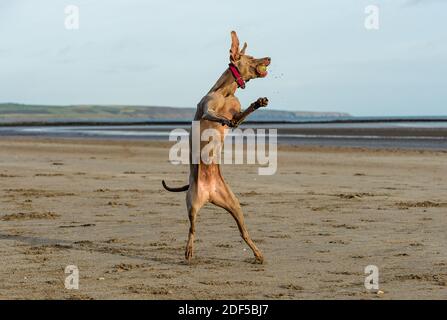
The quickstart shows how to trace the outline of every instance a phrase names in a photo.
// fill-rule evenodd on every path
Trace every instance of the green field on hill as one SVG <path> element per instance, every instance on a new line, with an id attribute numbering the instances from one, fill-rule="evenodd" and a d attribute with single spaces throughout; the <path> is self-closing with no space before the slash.
<path id="1" fill-rule="evenodd" d="M 109 105 L 73 105 L 67 106 L 45 105 L 33 105 L 9 103 L 4 103 L 0 105 L 0 122 L 14 122 L 56 120 L 86 120 L 90 119 L 95 120 L 107 119 L 112 120 L 116 119 L 131 120 L 138 119 L 145 120 L 163 120 L 184 121 L 193 119 L 196 109 L 194 108 L 184 108 L 160 106 L 143 106 Z M 316 112 L 271 110 L 266 108 L 250 116 L 250 120 L 259 121 L 288 121 L 301 120 L 307 118 L 324 118 L 349 117 L 350 114 L 334 112 Z"/>

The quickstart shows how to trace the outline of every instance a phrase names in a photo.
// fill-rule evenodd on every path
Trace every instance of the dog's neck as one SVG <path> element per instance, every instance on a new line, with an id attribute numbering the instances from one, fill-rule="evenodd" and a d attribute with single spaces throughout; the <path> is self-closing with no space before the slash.
<path id="1" fill-rule="evenodd" d="M 232 96 L 234 96 L 238 86 L 230 70 L 231 69 L 227 69 L 221 76 L 210 90 L 208 93 L 216 92 L 221 94 L 225 97 Z"/>

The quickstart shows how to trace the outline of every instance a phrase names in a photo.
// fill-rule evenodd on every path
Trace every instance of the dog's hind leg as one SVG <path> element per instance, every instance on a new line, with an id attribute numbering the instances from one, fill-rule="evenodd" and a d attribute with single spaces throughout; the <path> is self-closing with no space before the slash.
<path id="1" fill-rule="evenodd" d="M 185 251 L 185 260 L 190 261 L 193 255 L 194 246 L 195 230 L 196 221 L 199 210 L 203 207 L 205 201 L 199 197 L 195 185 L 189 189 L 186 196 L 186 200 L 188 215 L 190 221 L 190 225 L 188 239 Z"/>
<path id="2" fill-rule="evenodd" d="M 261 252 L 257 247 L 251 238 L 245 224 L 243 212 L 241 208 L 240 204 L 238 200 L 224 180 L 222 178 L 219 184 L 219 186 L 214 193 L 210 194 L 210 202 L 228 211 L 232 215 L 235 220 L 237 224 L 242 238 L 252 250 L 255 257 L 258 262 L 263 263 L 264 258 Z"/>

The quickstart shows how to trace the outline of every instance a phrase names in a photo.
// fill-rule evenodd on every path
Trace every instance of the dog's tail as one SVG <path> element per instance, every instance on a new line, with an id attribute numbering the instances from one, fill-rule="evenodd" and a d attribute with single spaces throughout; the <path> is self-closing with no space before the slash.
<path id="1" fill-rule="evenodd" d="M 164 188 L 168 191 L 173 192 L 180 192 L 187 191 L 189 188 L 189 184 L 182 187 L 174 188 L 168 187 L 165 182 L 166 181 L 162 180 L 162 184 Z"/>

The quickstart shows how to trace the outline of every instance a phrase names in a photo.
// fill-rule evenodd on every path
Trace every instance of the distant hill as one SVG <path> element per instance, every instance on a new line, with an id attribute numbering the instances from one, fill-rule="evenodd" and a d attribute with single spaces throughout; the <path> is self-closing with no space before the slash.
<path id="1" fill-rule="evenodd" d="M 22 122 L 33 121 L 55 121 L 92 120 L 99 121 L 103 120 L 154 121 L 188 121 L 193 119 L 196 108 L 185 108 L 158 106 L 139 106 L 117 105 L 72 105 L 68 106 L 42 105 L 31 105 L 11 103 L 0 103 L 0 122 L 14 122 L 18 121 Z M 306 119 L 351 117 L 348 113 L 334 112 L 289 111 L 275 110 L 271 110 L 267 108 L 250 115 L 249 120 L 256 121 L 301 121 Z"/>

